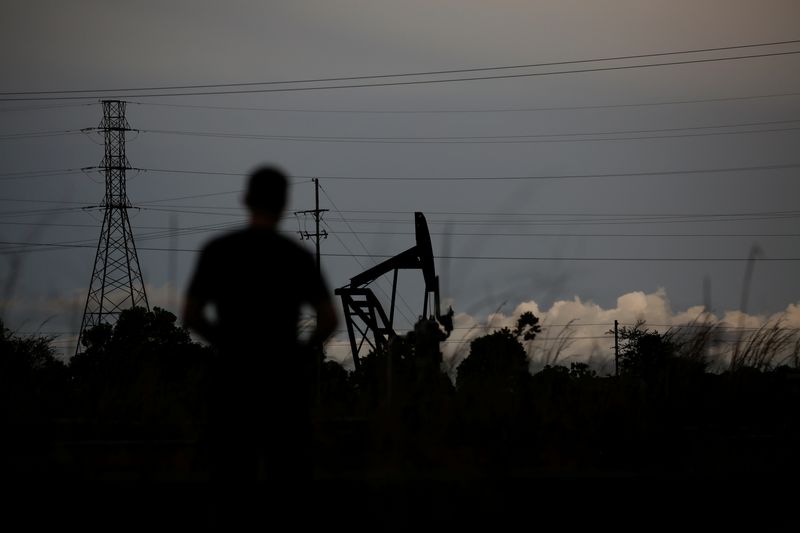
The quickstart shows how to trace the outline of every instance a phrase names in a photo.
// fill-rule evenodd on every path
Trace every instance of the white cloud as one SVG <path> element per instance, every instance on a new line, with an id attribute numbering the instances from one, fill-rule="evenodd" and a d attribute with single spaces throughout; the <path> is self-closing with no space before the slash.
<path id="1" fill-rule="evenodd" d="M 673 310 L 665 289 L 660 289 L 652 293 L 637 291 L 620 295 L 614 308 L 604 308 L 592 301 L 583 301 L 578 297 L 568 300 L 555 301 L 549 309 L 544 309 L 534 300 L 520 302 L 510 314 L 498 312 L 482 317 L 461 313 L 454 315 L 454 332 L 441 347 L 446 367 L 453 376 L 457 366 L 469 352 L 469 343 L 474 339 L 505 327 L 513 328 L 522 313 L 529 311 L 539 318 L 543 330 L 534 341 L 526 343 L 533 371 L 537 370 L 545 364 L 579 362 L 588 362 L 600 371 L 609 373 L 613 371 L 613 331 L 615 319 L 622 326 L 631 326 L 640 320 L 646 321 L 646 328 L 663 333 L 672 327 L 687 325 L 702 319 L 707 319 L 719 325 L 717 356 L 724 358 L 730 350 L 732 340 L 737 338 L 739 330 L 734 328 L 757 328 L 780 321 L 785 328 L 800 328 L 800 303 L 788 305 L 784 311 L 770 316 L 749 315 L 733 310 L 717 315 L 704 315 L 704 306 L 694 306 L 681 310 Z M 346 337 L 340 335 L 332 342 L 327 351 L 329 357 L 352 369 L 352 359 Z"/>

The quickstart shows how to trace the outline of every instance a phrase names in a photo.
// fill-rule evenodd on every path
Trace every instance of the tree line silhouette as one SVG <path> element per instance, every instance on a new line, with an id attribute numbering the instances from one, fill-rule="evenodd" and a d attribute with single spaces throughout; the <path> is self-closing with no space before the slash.
<path id="1" fill-rule="evenodd" d="M 541 329 L 536 316 L 525 312 L 514 327 L 501 329 L 473 340 L 453 382 L 442 369 L 441 334 L 434 321 L 421 320 L 412 332 L 397 338 L 385 353 L 370 353 L 356 372 L 328 359 L 315 366 L 313 354 L 307 354 L 307 389 L 313 425 L 314 475 L 319 479 L 364 477 L 457 479 L 514 476 L 681 474 L 690 476 L 797 472 L 796 451 L 800 438 L 800 369 L 795 361 L 769 368 L 743 356 L 725 372 L 710 372 L 702 331 L 689 338 L 649 330 L 643 322 L 620 330 L 619 376 L 600 376 L 586 364 L 550 365 L 532 375 L 523 342 L 534 341 Z M 0 342 L 0 402 L 5 435 L 3 456 L 5 471 L 14 475 L 91 479 L 205 479 L 207 464 L 202 442 L 208 413 L 208 365 L 214 349 L 195 343 L 173 314 L 162 309 L 133 308 L 122 313 L 114 327 L 104 324 L 88 330 L 84 337 L 84 351 L 65 364 L 57 358 L 46 336 L 20 337 L 3 327 Z"/>

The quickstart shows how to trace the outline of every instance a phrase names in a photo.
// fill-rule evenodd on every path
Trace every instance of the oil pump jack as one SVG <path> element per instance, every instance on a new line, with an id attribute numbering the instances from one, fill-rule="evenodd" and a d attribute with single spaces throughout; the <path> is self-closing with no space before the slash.
<path id="1" fill-rule="evenodd" d="M 335 294 L 341 297 L 346 326 L 356 369 L 360 367 L 360 352 L 366 343 L 371 350 L 385 350 L 393 338 L 397 335 L 393 327 L 398 275 L 400 269 L 417 269 L 422 271 L 425 289 L 421 318 L 425 319 L 428 315 L 430 304 L 433 319 L 445 330 L 445 337 L 449 335 L 453 328 L 453 312 L 451 307 L 445 315 L 440 314 L 439 279 L 435 272 L 433 253 L 431 241 L 426 220 L 422 212 L 415 212 L 415 225 L 416 245 L 351 278 L 349 284 L 335 290 Z M 393 279 L 390 308 L 388 316 L 373 292 L 368 286 L 375 280 L 393 270 Z"/>

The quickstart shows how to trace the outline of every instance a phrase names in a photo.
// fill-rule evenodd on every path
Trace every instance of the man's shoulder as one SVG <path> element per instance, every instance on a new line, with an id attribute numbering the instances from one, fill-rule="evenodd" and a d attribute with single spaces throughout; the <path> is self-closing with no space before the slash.
<path id="1" fill-rule="evenodd" d="M 245 250 L 254 248 L 261 249 L 266 248 L 297 257 L 312 257 L 310 253 L 298 243 L 274 231 L 266 231 L 249 228 L 241 228 L 217 237 L 211 240 L 203 247 L 203 251 L 208 254 L 227 254 L 239 250 Z"/>
<path id="2" fill-rule="evenodd" d="M 222 235 L 216 236 L 205 243 L 202 247 L 203 252 L 213 252 L 234 245 L 241 240 L 241 236 L 244 232 L 245 228 L 230 231 Z"/>
<path id="3" fill-rule="evenodd" d="M 283 235 L 275 233 L 274 236 L 274 245 L 280 252 L 296 259 L 299 258 L 311 261 L 313 258 L 312 254 L 307 250 L 298 242 Z"/>

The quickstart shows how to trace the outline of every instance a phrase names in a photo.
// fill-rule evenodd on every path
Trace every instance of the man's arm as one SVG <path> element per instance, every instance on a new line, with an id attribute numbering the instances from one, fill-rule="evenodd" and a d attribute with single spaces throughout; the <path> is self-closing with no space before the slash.
<path id="1" fill-rule="evenodd" d="M 311 346 L 320 346 L 335 330 L 338 324 L 338 319 L 333 305 L 330 300 L 325 299 L 313 306 L 316 312 L 317 319 L 316 326 L 309 339 L 308 344 Z"/>
<path id="2" fill-rule="evenodd" d="M 184 326 L 196 333 L 207 341 L 213 344 L 217 341 L 217 327 L 207 319 L 204 310 L 206 303 L 195 297 L 187 295 L 183 311 L 183 322 Z"/>

